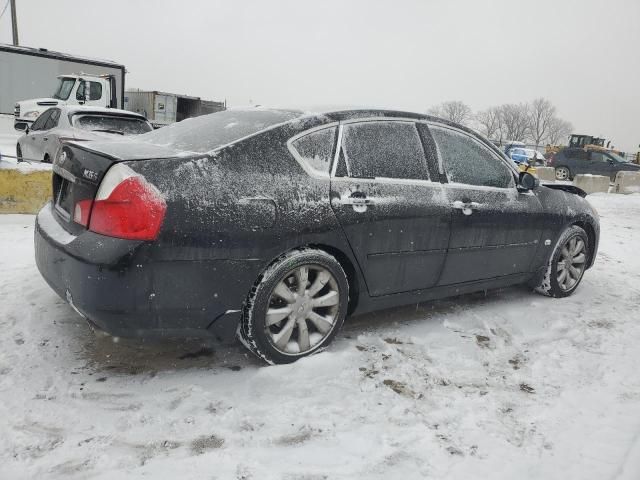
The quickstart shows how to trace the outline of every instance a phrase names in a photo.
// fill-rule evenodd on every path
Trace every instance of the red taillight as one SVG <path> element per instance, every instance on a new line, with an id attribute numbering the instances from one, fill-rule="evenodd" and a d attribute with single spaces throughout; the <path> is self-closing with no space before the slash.
<path id="1" fill-rule="evenodd" d="M 89 230 L 103 235 L 125 239 L 142 240 L 156 240 L 166 212 L 166 204 L 159 191 L 142 177 L 125 165 L 117 164 L 109 170 L 102 181 L 91 209 L 89 221 Z"/>

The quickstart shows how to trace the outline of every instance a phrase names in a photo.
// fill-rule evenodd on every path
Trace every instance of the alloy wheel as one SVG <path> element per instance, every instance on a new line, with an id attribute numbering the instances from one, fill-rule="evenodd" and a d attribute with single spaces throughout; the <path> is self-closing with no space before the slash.
<path id="1" fill-rule="evenodd" d="M 586 245 L 582 238 L 574 236 L 565 243 L 561 250 L 560 256 L 557 263 L 557 281 L 560 288 L 565 291 L 570 291 L 580 280 L 584 272 L 586 264 Z"/>
<path id="2" fill-rule="evenodd" d="M 555 173 L 556 179 L 559 180 L 568 180 L 569 178 L 569 170 L 565 167 L 558 167 L 560 168 L 556 168 Z"/>
<path id="3" fill-rule="evenodd" d="M 328 336 L 334 328 L 340 305 L 340 296 L 336 280 L 328 270 L 318 265 L 303 265 L 288 273 L 276 286 L 271 293 L 266 314 L 265 325 L 267 336 L 274 348 L 285 354 L 300 354 L 311 350 Z"/>

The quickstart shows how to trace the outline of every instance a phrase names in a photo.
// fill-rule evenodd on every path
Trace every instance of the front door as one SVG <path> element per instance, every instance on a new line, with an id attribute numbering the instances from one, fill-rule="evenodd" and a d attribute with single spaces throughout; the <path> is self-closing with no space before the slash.
<path id="1" fill-rule="evenodd" d="M 469 134 L 453 128 L 431 125 L 430 130 L 439 150 L 448 182 L 445 186 L 447 200 L 453 212 L 448 253 L 439 284 L 446 285 L 490 279 L 515 274 L 531 272 L 533 259 L 540 242 L 543 218 L 543 209 L 536 196 L 530 192 L 519 192 L 516 187 L 514 173 L 496 153 Z"/>
<path id="2" fill-rule="evenodd" d="M 442 186 L 436 178 L 432 183 L 430 176 L 436 158 L 426 154 L 415 122 L 386 119 L 376 119 L 367 121 L 344 122 L 339 135 L 340 147 L 331 180 L 331 204 L 364 275 L 370 296 L 377 296 L 430 288 L 436 285 L 445 260 L 450 231 L 451 210 L 448 206 Z"/>

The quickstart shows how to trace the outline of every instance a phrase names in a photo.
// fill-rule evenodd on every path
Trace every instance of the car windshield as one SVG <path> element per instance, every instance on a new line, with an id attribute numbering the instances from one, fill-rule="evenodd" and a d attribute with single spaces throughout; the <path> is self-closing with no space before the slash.
<path id="1" fill-rule="evenodd" d="M 140 137 L 139 140 L 162 146 L 170 147 L 178 150 L 202 153 L 210 151 L 272 126 L 300 117 L 303 112 L 286 110 L 272 110 L 256 108 L 240 110 L 232 109 L 181 121 L 159 129 Z"/>
<path id="2" fill-rule="evenodd" d="M 54 94 L 53 93 L 53 98 L 63 100 L 67 100 L 69 97 L 75 83 L 76 79 L 72 78 L 62 78 Z"/>
<path id="3" fill-rule="evenodd" d="M 131 117 L 122 117 L 110 115 L 83 114 L 81 115 L 74 115 L 72 122 L 74 127 L 90 131 L 98 131 L 123 135 L 140 135 L 151 131 L 152 127 L 148 122 L 139 118 Z"/>

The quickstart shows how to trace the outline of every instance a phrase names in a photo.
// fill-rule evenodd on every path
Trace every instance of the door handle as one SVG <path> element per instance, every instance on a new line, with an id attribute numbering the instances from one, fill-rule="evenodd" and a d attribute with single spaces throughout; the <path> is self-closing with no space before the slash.
<path id="1" fill-rule="evenodd" d="M 363 206 L 367 206 L 376 203 L 371 199 L 360 197 L 348 197 L 340 200 L 343 205 Z"/>
<path id="2" fill-rule="evenodd" d="M 464 215 L 471 215 L 473 212 L 473 210 L 478 210 L 481 206 L 481 204 L 477 202 L 465 202 L 457 200 L 452 203 L 452 208 L 461 210 Z"/>

